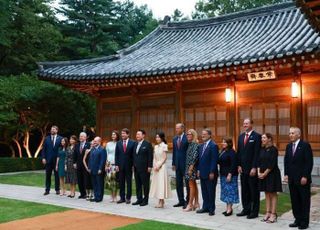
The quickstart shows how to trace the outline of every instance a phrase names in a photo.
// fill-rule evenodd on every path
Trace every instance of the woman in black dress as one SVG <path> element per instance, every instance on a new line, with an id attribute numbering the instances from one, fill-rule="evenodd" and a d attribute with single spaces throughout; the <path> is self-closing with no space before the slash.
<path id="1" fill-rule="evenodd" d="M 93 199 L 93 189 L 92 185 L 91 176 L 89 172 L 88 165 L 88 164 L 90 157 L 90 150 L 94 148 L 93 143 L 93 141 L 91 141 L 90 145 L 90 149 L 87 149 L 83 158 L 83 164 L 85 168 L 85 183 L 86 193 L 87 195 L 86 200 L 89 201 Z"/>
<path id="2" fill-rule="evenodd" d="M 77 137 L 74 135 L 70 136 L 69 145 L 66 149 L 65 169 L 66 173 L 65 182 L 66 184 L 70 184 L 70 195 L 68 195 L 68 197 L 73 198 L 75 197 L 75 192 L 77 181 L 77 172 L 74 166 L 73 165 L 74 159 L 74 155 L 75 145 L 77 142 Z"/>
<path id="3" fill-rule="evenodd" d="M 278 165 L 278 152 L 277 148 L 273 144 L 273 139 L 271 133 L 264 133 L 261 138 L 262 146 L 259 157 L 258 170 L 259 186 L 259 190 L 265 192 L 266 202 L 266 212 L 265 217 L 261 220 L 268 223 L 273 223 L 277 221 L 276 206 L 277 208 L 277 192 L 282 192 L 281 174 Z"/>

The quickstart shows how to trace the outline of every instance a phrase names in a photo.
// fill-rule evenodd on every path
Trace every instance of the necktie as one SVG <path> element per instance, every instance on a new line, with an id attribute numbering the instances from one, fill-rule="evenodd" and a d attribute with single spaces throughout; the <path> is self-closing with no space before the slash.
<path id="1" fill-rule="evenodd" d="M 244 144 L 245 146 L 249 138 L 249 136 L 247 132 L 245 135 L 244 142 Z"/>
<path id="2" fill-rule="evenodd" d="M 295 143 L 293 143 L 292 146 L 292 156 L 296 155 L 295 154 L 295 149 L 296 151 L 295 147 Z"/>
<path id="3" fill-rule="evenodd" d="M 54 138 L 53 134 L 51 138 L 52 146 L 54 146 Z"/>
<path id="4" fill-rule="evenodd" d="M 126 144 L 126 140 L 123 141 L 123 146 L 124 154 L 126 151 L 126 146 L 127 148 Z"/>
<path id="5" fill-rule="evenodd" d="M 180 149 L 181 143 L 181 136 L 178 137 L 177 145 L 178 149 Z"/>
<path id="6" fill-rule="evenodd" d="M 207 143 L 204 143 L 202 151 L 201 156 L 202 157 L 206 149 L 207 145 Z"/>
<path id="7" fill-rule="evenodd" d="M 81 143 L 80 146 L 80 154 L 82 154 L 83 146 L 84 144 Z"/>

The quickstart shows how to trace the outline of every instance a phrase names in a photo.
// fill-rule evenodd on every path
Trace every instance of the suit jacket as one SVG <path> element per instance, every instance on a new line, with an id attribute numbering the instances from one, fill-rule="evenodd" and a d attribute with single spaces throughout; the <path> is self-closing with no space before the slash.
<path id="1" fill-rule="evenodd" d="M 199 157 L 198 170 L 200 173 L 200 178 L 203 179 L 208 179 L 210 173 L 214 173 L 216 178 L 218 175 L 218 169 L 217 165 L 219 152 L 218 154 L 218 146 L 211 140 L 210 140 L 203 154 L 204 143 L 200 145 L 199 150 Z"/>
<path id="2" fill-rule="evenodd" d="M 300 140 L 296 148 L 296 150 L 294 155 L 293 157 L 292 148 L 292 143 L 289 143 L 286 147 L 284 162 L 284 175 L 288 175 L 288 182 L 290 183 L 299 184 L 300 186 L 300 181 L 302 177 L 306 177 L 309 184 L 312 182 L 311 178 L 311 174 L 313 166 L 313 153 L 310 144 L 307 142 Z"/>
<path id="3" fill-rule="evenodd" d="M 237 166 L 236 152 L 232 149 L 229 150 L 225 150 L 227 151 L 220 153 L 218 161 L 219 166 L 220 170 L 220 175 L 223 176 L 227 176 L 230 172 L 232 175 L 233 176 L 238 175 Z"/>
<path id="4" fill-rule="evenodd" d="M 246 144 L 245 146 L 244 143 L 245 133 L 243 133 L 239 136 L 238 140 L 237 161 L 237 165 L 242 167 L 242 170 L 244 174 L 249 174 L 252 168 L 257 168 L 258 166 L 258 162 L 261 146 L 261 136 L 258 132 L 252 131 Z"/>
<path id="5" fill-rule="evenodd" d="M 185 132 L 181 141 L 180 148 L 178 148 L 178 136 L 175 136 L 173 139 L 173 152 L 172 161 L 172 165 L 176 167 L 176 169 L 180 169 L 180 168 L 184 171 L 185 171 L 186 159 L 186 154 L 188 147 L 188 143 Z"/>
<path id="6" fill-rule="evenodd" d="M 123 141 L 121 140 L 117 142 L 115 150 L 115 165 L 119 167 L 120 169 L 120 170 L 124 168 L 132 168 L 133 164 L 133 156 L 135 143 L 133 140 L 129 139 L 126 148 L 126 152 L 124 152 L 123 145 Z"/>
<path id="7" fill-rule="evenodd" d="M 61 136 L 57 135 L 56 140 L 54 146 L 53 145 L 51 139 L 51 135 L 48 135 L 45 139 L 42 150 L 41 155 L 42 155 L 42 159 L 46 159 L 47 163 L 54 163 L 56 160 L 58 155 L 58 151 L 60 147 L 62 138 Z"/>
<path id="8" fill-rule="evenodd" d="M 97 147 L 99 148 L 95 148 L 91 149 L 90 154 L 88 167 L 91 172 L 92 175 L 97 175 L 99 170 L 101 170 L 103 176 L 104 168 L 105 170 L 106 154 L 106 150 L 101 146 Z"/>
<path id="9" fill-rule="evenodd" d="M 81 169 L 83 166 L 83 158 L 85 154 L 85 151 L 88 149 L 90 149 L 90 144 L 89 142 L 85 142 L 84 146 L 81 152 L 80 151 L 80 145 L 81 143 L 76 144 L 74 152 L 73 161 L 74 164 L 77 164 L 77 169 Z"/>
<path id="10" fill-rule="evenodd" d="M 152 168 L 153 160 L 153 149 L 151 143 L 145 140 L 144 140 L 141 145 L 137 153 L 136 150 L 138 146 L 138 142 L 135 142 L 133 154 L 133 164 L 136 170 L 141 172 L 143 171 L 147 172 L 148 167 L 149 168 Z"/>

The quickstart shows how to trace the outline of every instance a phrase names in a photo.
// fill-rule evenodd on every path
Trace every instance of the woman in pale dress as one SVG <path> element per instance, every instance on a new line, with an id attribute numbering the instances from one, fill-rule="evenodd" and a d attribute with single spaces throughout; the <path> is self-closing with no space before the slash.
<path id="1" fill-rule="evenodd" d="M 153 170 L 151 181 L 150 193 L 149 196 L 160 200 L 159 201 L 158 205 L 156 205 L 156 208 L 163 208 L 164 206 L 164 199 L 170 198 L 171 196 L 171 190 L 170 181 L 167 173 L 167 169 L 165 164 L 167 159 L 167 155 L 168 147 L 166 143 L 165 136 L 166 135 L 162 132 L 161 132 L 156 135 L 156 141 L 157 145 L 154 147 Z"/>
<path id="2" fill-rule="evenodd" d="M 116 143 L 119 141 L 120 137 L 119 132 L 114 130 L 112 133 L 111 137 L 112 141 L 108 142 L 106 146 L 107 158 L 105 169 L 106 173 L 106 185 L 107 189 L 109 189 L 111 193 L 111 202 L 115 202 L 117 197 L 117 191 L 119 186 L 118 179 L 118 173 L 116 172 L 115 165 L 115 153 Z"/>

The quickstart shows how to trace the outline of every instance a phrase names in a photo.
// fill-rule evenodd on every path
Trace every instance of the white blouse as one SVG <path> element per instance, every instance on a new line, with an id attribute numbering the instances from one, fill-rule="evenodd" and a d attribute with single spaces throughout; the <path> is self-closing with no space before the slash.
<path id="1" fill-rule="evenodd" d="M 115 154 L 116 142 L 111 141 L 107 143 L 106 147 L 107 157 L 107 161 L 111 163 L 109 164 L 115 164 Z"/>

